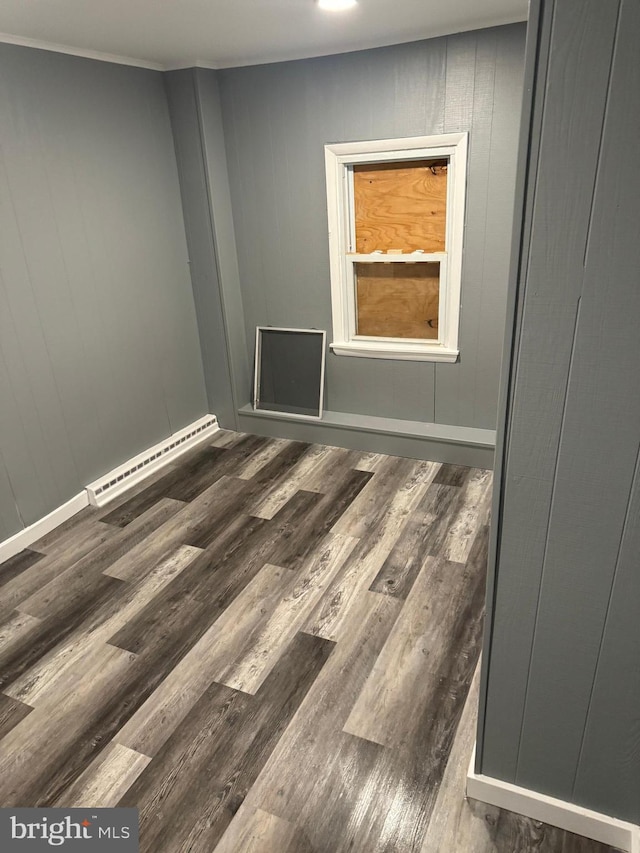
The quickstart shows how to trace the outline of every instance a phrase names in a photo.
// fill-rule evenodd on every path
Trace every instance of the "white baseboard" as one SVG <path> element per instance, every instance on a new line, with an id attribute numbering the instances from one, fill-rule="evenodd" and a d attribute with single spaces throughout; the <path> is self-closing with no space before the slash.
<path id="1" fill-rule="evenodd" d="M 490 777 L 475 773 L 475 747 L 467 776 L 467 796 L 486 803 L 597 841 L 630 853 L 640 853 L 640 827 L 630 823 L 587 809 L 566 801 L 558 799 Z"/>
<path id="2" fill-rule="evenodd" d="M 0 543 L 0 564 L 18 553 L 54 529 L 88 505 L 103 506 L 130 488 L 212 435 L 220 429 L 215 415 L 207 415 L 120 466 L 88 486 L 80 493 L 44 517 Z"/>
<path id="3" fill-rule="evenodd" d="M 191 449 L 220 429 L 215 415 L 206 415 L 114 469 L 87 486 L 88 499 L 92 506 L 102 507 L 125 492 L 131 487 Z"/>
<path id="4" fill-rule="evenodd" d="M 44 517 L 0 543 L 0 564 L 15 555 L 51 531 L 85 507 L 90 504 L 86 490 L 83 491 Z"/>

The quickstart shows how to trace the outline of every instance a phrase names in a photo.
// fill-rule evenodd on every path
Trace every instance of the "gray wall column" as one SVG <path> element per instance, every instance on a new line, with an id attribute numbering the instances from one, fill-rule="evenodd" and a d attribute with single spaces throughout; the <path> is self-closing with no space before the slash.
<path id="1" fill-rule="evenodd" d="M 164 74 L 174 139 L 189 257 L 189 266 L 195 303 L 209 409 L 216 414 L 222 426 L 232 429 L 237 428 L 237 415 L 230 369 L 229 349 L 222 305 L 219 268 L 212 208 L 208 186 L 206 156 L 203 145 L 202 127 L 195 69 L 187 69 Z"/>
<path id="2" fill-rule="evenodd" d="M 511 318 L 516 324 L 505 380 L 499 442 L 503 483 L 494 503 L 496 539 L 490 561 L 487 640 L 484 658 L 484 692 L 479 725 L 478 770 L 489 775 L 636 823 L 640 821 L 640 752 L 637 735 L 640 724 L 640 572 L 640 475 L 638 465 L 640 449 L 640 336 L 636 330 L 640 309 L 638 222 L 640 218 L 640 161 L 636 153 L 640 131 L 640 63 L 637 50 L 640 15 L 638 0 L 602 3 L 597 0 L 542 0 L 533 11 L 542 15 L 529 44 L 531 119 L 526 125 L 527 152 L 520 162 L 526 181 L 517 215 L 524 218 L 513 269 Z"/>

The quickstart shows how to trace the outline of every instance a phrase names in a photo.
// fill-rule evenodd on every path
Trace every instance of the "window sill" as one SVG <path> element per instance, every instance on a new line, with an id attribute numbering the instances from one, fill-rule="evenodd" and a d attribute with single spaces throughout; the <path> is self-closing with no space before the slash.
<path id="1" fill-rule="evenodd" d="M 395 360 L 425 361 L 452 363 L 457 361 L 460 350 L 434 346 L 428 349 L 423 345 L 410 343 L 404 344 L 374 342 L 350 341 L 348 342 L 335 342 L 330 344 L 330 348 L 335 355 Z"/>

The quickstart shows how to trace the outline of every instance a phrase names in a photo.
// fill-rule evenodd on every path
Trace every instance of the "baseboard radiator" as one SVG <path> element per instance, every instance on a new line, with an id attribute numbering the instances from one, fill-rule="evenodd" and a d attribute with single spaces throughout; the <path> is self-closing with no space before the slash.
<path id="1" fill-rule="evenodd" d="M 86 487 L 89 503 L 98 507 L 103 506 L 140 481 L 196 445 L 220 429 L 215 415 L 207 415 L 109 472 Z"/>

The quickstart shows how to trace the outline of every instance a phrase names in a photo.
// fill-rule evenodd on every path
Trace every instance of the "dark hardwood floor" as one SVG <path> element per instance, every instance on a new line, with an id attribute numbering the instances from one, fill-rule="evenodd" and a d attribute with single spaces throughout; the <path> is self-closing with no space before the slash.
<path id="1" fill-rule="evenodd" d="M 86 509 L 0 568 L 0 806 L 135 806 L 140 810 L 141 850 L 151 853 L 438 853 L 606 852 L 610 848 L 463 798 L 465 776 L 474 740 L 491 486 L 491 472 L 220 431 L 210 444 L 195 450 L 103 510 Z"/>

